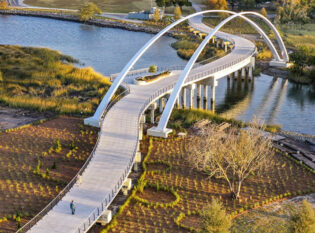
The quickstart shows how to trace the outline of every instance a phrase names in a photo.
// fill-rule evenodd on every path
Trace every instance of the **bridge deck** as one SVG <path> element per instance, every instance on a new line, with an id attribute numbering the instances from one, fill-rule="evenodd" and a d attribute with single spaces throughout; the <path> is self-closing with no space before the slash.
<path id="1" fill-rule="evenodd" d="M 133 155 L 138 143 L 139 116 L 143 110 L 144 104 L 148 104 L 150 97 L 159 90 L 175 83 L 179 77 L 180 71 L 174 71 L 172 76 L 147 86 L 140 86 L 130 85 L 130 93 L 113 106 L 106 115 L 101 127 L 100 138 L 100 142 L 96 150 L 95 154 L 85 171 L 81 177 L 82 180 L 79 186 L 74 186 L 51 211 L 40 220 L 29 232 L 32 233 L 41 233 L 45 232 L 52 233 L 67 233 L 78 232 L 78 228 L 85 222 L 90 215 L 112 191 L 123 173 L 124 173 Z M 232 52 L 220 59 L 203 66 L 193 69 L 189 77 L 194 77 L 194 75 L 208 71 L 224 64 L 228 64 L 244 56 L 251 56 L 250 53 L 256 48 L 253 44 L 247 40 L 236 36 L 229 35 L 235 42 L 235 47 Z M 72 199 L 76 204 L 76 215 L 71 215 L 69 206 Z M 192 22 L 194 26 L 198 25 L 208 32 L 212 29 L 204 25 L 202 27 L 200 19 Z M 164 94 L 161 91 L 160 95 Z"/>

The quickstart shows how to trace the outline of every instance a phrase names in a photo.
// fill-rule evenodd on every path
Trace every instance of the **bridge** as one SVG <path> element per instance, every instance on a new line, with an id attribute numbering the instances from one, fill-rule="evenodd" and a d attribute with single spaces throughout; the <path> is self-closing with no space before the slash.
<path id="1" fill-rule="evenodd" d="M 41 232 L 61 233 L 87 232 L 98 219 L 108 213 L 107 209 L 125 182 L 134 164 L 141 162 L 141 154 L 139 150 L 139 141 L 142 137 L 144 119 L 143 114 L 149 108 L 151 112 L 151 121 L 154 122 L 154 110 L 159 102 L 162 113 L 161 119 L 156 127 L 149 129 L 149 134 L 155 136 L 166 137 L 172 131 L 166 128 L 169 117 L 176 102 L 179 107 L 193 107 L 195 88 L 197 88 L 197 94 L 201 95 L 203 87 L 204 98 L 211 95 L 211 103 L 215 102 L 215 88 L 217 84 L 217 80 L 227 75 L 240 76 L 252 78 L 252 71 L 255 65 L 256 48 L 253 43 L 241 37 L 225 33 L 219 31 L 221 27 L 231 20 L 240 17 L 245 20 L 257 30 L 265 40 L 273 54 L 274 60 L 269 64 L 279 66 L 285 66 L 289 60 L 288 55 L 280 35 L 270 21 L 259 14 L 254 12 L 245 12 L 237 13 L 229 11 L 215 10 L 210 10 L 197 13 L 184 17 L 168 26 L 146 43 L 130 61 L 116 78 L 92 117 L 85 119 L 85 124 L 100 127 L 99 137 L 96 145 L 90 157 L 79 173 L 81 177 L 81 184 L 76 184 L 76 176 L 58 196 L 43 210 L 17 232 L 43 233 Z M 148 85 L 125 85 L 124 81 L 133 66 L 139 59 L 157 40 L 174 27 L 185 20 L 189 20 L 191 26 L 208 34 L 188 62 L 184 69 L 173 70 L 170 76 Z M 231 46 L 232 51 L 225 56 L 209 63 L 203 65 L 195 66 L 198 56 L 209 42 L 225 46 Z M 202 24 L 202 15 L 208 13 L 221 13 L 223 12 L 231 15 L 213 29 Z M 264 20 L 275 34 L 280 50 L 280 55 L 272 42 L 256 23 L 245 16 L 254 15 Z M 117 102 L 113 97 L 118 87 L 124 84 L 126 88 L 126 95 Z M 77 209 L 75 215 L 71 215 L 69 205 L 72 200 L 76 203 Z"/>

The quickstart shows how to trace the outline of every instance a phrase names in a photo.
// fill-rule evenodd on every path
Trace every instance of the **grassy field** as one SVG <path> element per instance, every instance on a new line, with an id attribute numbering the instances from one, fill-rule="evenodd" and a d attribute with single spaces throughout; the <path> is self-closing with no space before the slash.
<path id="1" fill-rule="evenodd" d="M 83 120 L 72 117 L 61 117 L 56 119 L 47 121 L 43 123 L 3 133 L 0 134 L 0 232 L 6 233 L 17 231 L 18 221 L 17 215 L 21 217 L 21 225 L 25 224 L 31 217 L 35 215 L 47 205 L 63 188 L 74 176 L 81 167 L 94 147 L 97 137 L 97 132 L 95 128 L 83 126 Z"/>
<path id="2" fill-rule="evenodd" d="M 151 0 L 94 0 L 90 1 L 98 5 L 102 11 L 107 12 L 127 13 L 131 11 L 136 11 L 140 10 L 149 9 L 151 8 Z M 23 3 L 28 4 L 34 6 L 48 7 L 55 8 L 78 9 L 83 6 L 86 2 L 87 1 L 81 0 L 27 0 Z M 156 1 L 152 0 L 152 5 L 155 6 L 155 2 Z"/>
<path id="3" fill-rule="evenodd" d="M 58 52 L 47 49 L 0 45 L 0 102 L 11 107 L 20 107 L 33 109 L 41 111 L 45 111 L 49 110 L 59 113 L 88 115 L 92 113 L 107 90 L 110 85 L 110 80 L 93 71 L 93 68 L 76 68 L 73 63 L 78 62 L 70 56 L 62 55 Z"/>
<path id="4" fill-rule="evenodd" d="M 257 32 L 251 25 L 244 20 L 240 18 L 238 18 L 231 21 L 224 26 L 221 30 L 229 33 L 238 34 L 256 34 Z M 204 18 L 203 22 L 208 25 L 212 27 L 214 27 L 219 24 L 222 20 L 221 18 L 209 17 L 205 18 Z M 249 16 L 249 18 L 256 22 L 266 33 L 267 34 L 271 31 L 268 27 L 262 20 L 255 18 Z"/>
<path id="5" fill-rule="evenodd" d="M 283 34 L 283 37 L 285 41 L 289 46 L 291 48 L 295 48 L 303 45 L 313 49 L 315 54 L 315 42 L 314 44 L 315 38 L 315 22 L 302 25 L 289 24 L 283 25 L 280 28 Z"/>
<path id="6" fill-rule="evenodd" d="M 235 219 L 233 227 L 233 231 L 244 232 L 251 232 L 268 233 L 272 232 L 283 233 L 291 232 L 289 223 L 293 213 L 301 204 L 301 200 L 309 198 L 314 207 L 314 194 L 311 195 L 308 195 L 287 200 L 280 202 L 273 203 L 264 207 L 250 211 L 239 217 Z"/>
<path id="7" fill-rule="evenodd" d="M 171 45 L 177 52 L 178 56 L 182 58 L 182 59 L 189 60 L 202 41 L 199 37 L 195 36 L 192 36 L 181 35 L 177 36 L 177 41 L 171 44 Z M 215 44 L 213 44 L 209 43 L 202 52 L 199 57 L 197 61 L 200 61 L 214 57 L 221 57 L 225 55 L 226 54 L 223 49 L 217 48 L 216 48 Z"/>
<path id="8" fill-rule="evenodd" d="M 151 232 L 192 232 L 197 231 L 200 224 L 198 212 L 211 202 L 212 198 L 217 198 L 222 202 L 230 214 L 235 216 L 243 212 L 248 209 L 259 207 L 273 201 L 314 191 L 314 181 L 315 175 L 311 173 L 302 167 L 281 154 L 275 153 L 272 160 L 275 166 L 267 168 L 261 175 L 254 175 L 244 182 L 243 188 L 241 192 L 241 198 L 238 200 L 231 199 L 229 190 L 227 185 L 223 180 L 217 179 L 208 179 L 207 175 L 194 170 L 186 160 L 186 147 L 189 137 L 185 139 L 173 137 L 166 139 L 157 139 L 146 137 L 141 144 L 141 152 L 146 155 L 143 165 L 144 172 L 138 183 L 145 184 L 142 193 L 141 190 L 142 185 L 138 185 L 131 195 L 127 202 L 121 207 L 119 213 L 109 226 L 104 229 L 98 226 L 94 227 L 90 232 Z"/>

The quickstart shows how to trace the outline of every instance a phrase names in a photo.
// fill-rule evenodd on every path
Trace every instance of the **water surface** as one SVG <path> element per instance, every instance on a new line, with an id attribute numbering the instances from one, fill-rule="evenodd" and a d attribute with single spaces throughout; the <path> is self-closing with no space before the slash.
<path id="1" fill-rule="evenodd" d="M 118 73 L 130 59 L 153 35 L 145 33 L 128 31 L 119 29 L 105 28 L 51 19 L 16 16 L 0 16 L 0 44 L 17 44 L 25 46 L 39 46 L 54 49 L 77 58 L 87 66 L 91 66 L 96 70 L 104 74 Z M 267 123 L 281 125 L 283 129 L 302 133 L 315 134 L 315 87 L 295 84 L 285 80 L 262 75 L 250 83 L 232 81 L 228 82 L 226 78 L 220 79 L 216 92 L 216 111 L 223 115 L 246 121 L 250 121 L 255 116 L 263 120 Z M 135 68 L 147 67 L 152 64 L 163 66 L 183 65 L 187 63 L 179 58 L 176 53 L 170 46 L 174 38 L 164 37 L 148 51 L 136 65 Z"/>

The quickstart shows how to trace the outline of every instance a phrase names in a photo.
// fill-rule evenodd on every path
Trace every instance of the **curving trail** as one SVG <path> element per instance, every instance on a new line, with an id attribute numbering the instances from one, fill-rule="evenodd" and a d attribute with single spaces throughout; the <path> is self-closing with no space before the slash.
<path id="1" fill-rule="evenodd" d="M 170 77 L 146 86 L 140 86 L 130 85 L 130 93 L 114 105 L 107 113 L 102 123 L 99 138 L 99 142 L 94 155 L 81 177 L 82 181 L 80 185 L 76 185 L 60 200 L 58 204 L 35 225 L 27 232 L 34 233 L 61 233 L 84 232 L 94 223 L 97 216 L 99 216 L 102 203 L 105 210 L 120 188 L 124 179 L 130 171 L 138 144 L 140 117 L 143 112 L 151 103 L 167 93 L 171 92 L 181 72 L 182 71 L 174 71 Z M 232 40 L 235 46 L 231 53 L 206 65 L 195 68 L 191 71 L 185 84 L 190 84 L 210 76 L 225 74 L 227 69 L 232 72 L 237 70 L 251 62 L 251 58 L 256 49 L 255 45 L 244 38 L 220 32 L 216 35 L 224 39 Z M 211 29 L 202 23 L 202 16 L 190 19 L 190 23 L 194 28 L 209 33 Z M 76 202 L 76 215 L 71 215 L 69 206 L 72 199 Z"/>

